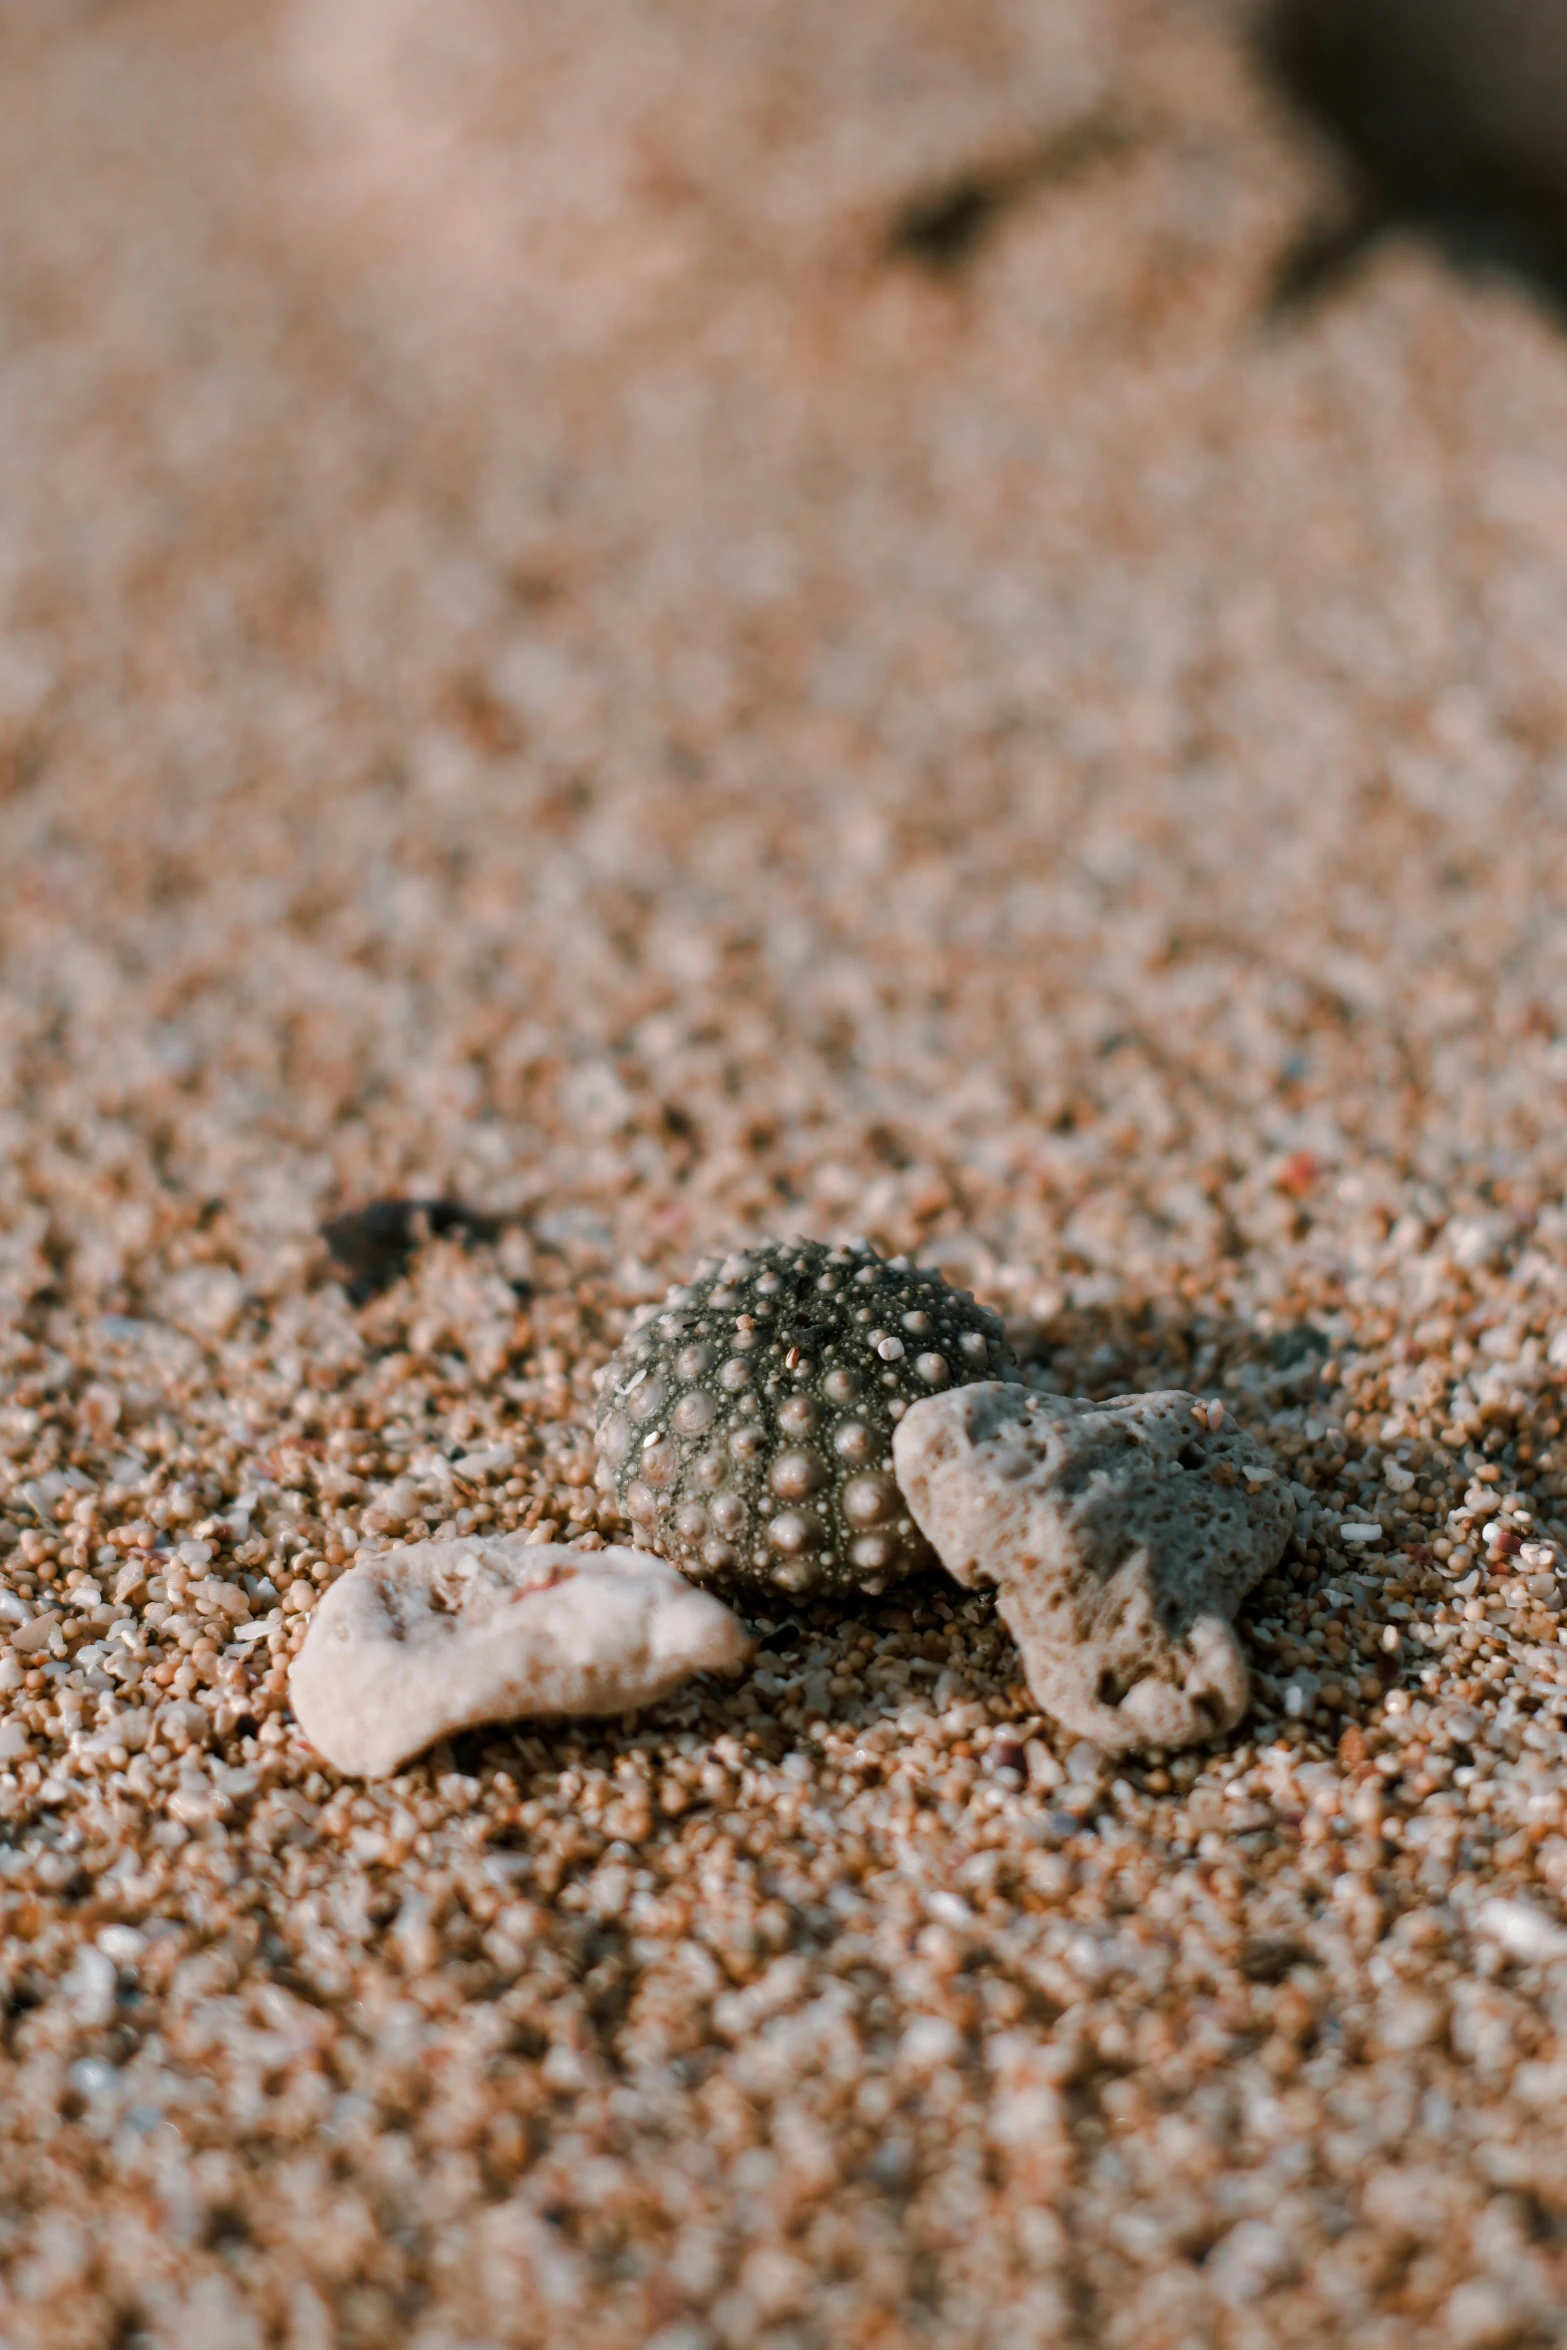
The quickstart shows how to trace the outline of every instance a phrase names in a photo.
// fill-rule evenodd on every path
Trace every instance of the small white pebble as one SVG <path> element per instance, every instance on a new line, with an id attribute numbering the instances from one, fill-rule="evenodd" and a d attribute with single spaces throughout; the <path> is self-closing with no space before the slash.
<path id="1" fill-rule="evenodd" d="M 1478 1930 L 1500 1943 L 1511 1956 L 1525 1963 L 1538 1963 L 1567 1956 L 1567 1929 L 1528 1902 L 1512 1898 L 1491 1898 L 1482 1903 L 1475 1917 Z"/>
<path id="2" fill-rule="evenodd" d="M 74 1963 L 62 1983 L 62 1989 L 80 2024 L 99 2028 L 108 2023 L 114 2014 L 118 1997 L 118 1976 L 115 1961 L 100 1949 L 84 1948 L 77 1952 Z"/>
<path id="3" fill-rule="evenodd" d="M 148 1939 L 140 1930 L 124 1924 L 114 1924 L 102 1928 L 96 1936 L 96 1948 L 107 1958 L 117 1965 L 134 1965 L 145 1951 Z"/>

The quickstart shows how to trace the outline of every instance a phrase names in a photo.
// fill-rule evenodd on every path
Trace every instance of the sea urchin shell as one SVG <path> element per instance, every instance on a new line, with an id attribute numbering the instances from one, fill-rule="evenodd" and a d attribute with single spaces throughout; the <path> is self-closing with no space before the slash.
<path id="1" fill-rule="evenodd" d="M 598 1418 L 599 1485 L 617 1494 L 641 1546 L 655 1549 L 699 1581 L 771 1584 L 789 1590 L 860 1588 L 875 1592 L 933 1559 L 892 1476 L 892 1436 L 910 1404 L 949 1387 L 1014 1375 L 998 1316 L 906 1258 L 883 1259 L 863 1241 L 835 1248 L 803 1240 L 758 1246 L 709 1267 L 640 1317 L 603 1377 Z"/>

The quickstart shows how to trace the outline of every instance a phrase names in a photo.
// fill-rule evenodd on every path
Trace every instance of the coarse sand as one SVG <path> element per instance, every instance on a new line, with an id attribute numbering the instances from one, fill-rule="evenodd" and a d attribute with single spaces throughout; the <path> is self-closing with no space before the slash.
<path id="1" fill-rule="evenodd" d="M 1523 287 L 1390 236 L 1315 302 L 1279 315 L 1270 293 L 1334 166 L 1254 77 L 1228 10 L 1177 0 L 292 0 L 8 0 L 0 33 L 0 2330 L 5 2350 L 1529 2350 L 1567 2340 L 1564 1499 L 1567 1333 L 1567 337 Z M 1036 1715 L 990 1600 L 933 1575 L 886 1595 L 748 1609 L 759 1664 L 622 1723 L 472 1733 L 368 1789 L 333 1776 L 293 1725 L 285 1679 L 315 1600 L 362 1548 L 484 1529 L 611 1544 L 627 1531 L 592 1481 L 593 1382 L 638 1308 L 710 1251 L 795 1231 L 913 1253 L 996 1308 L 1033 1384 L 1078 1395 L 1189 1387 L 1274 1446 L 1297 1489 L 1295 1545 L 1242 1611 L 1258 1704 L 1212 1748 L 1107 1762 Z M 316 1234 L 321 1220 L 392 1197 L 458 1200 L 498 1222 L 436 1235 L 380 1294 L 353 1304 Z"/>

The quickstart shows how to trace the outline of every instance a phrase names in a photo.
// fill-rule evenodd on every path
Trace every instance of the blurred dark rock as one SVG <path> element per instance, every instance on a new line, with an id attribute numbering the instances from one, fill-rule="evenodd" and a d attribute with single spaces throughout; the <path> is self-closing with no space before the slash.
<path id="1" fill-rule="evenodd" d="M 1319 223 L 1287 262 L 1278 290 L 1285 301 L 1319 290 L 1389 227 L 1423 226 L 1459 264 L 1500 266 L 1525 277 L 1567 306 L 1567 7 L 1562 0 L 1267 0 L 1259 22 L 1259 49 L 1276 82 L 1328 135 L 1349 168 L 1350 201 L 1335 219 Z"/>
<path id="2" fill-rule="evenodd" d="M 496 1220 L 449 1199 L 424 1200 L 385 1198 L 323 1223 L 320 1231 L 339 1274 L 345 1278 L 351 1302 L 362 1303 L 381 1292 L 404 1271 L 415 1249 L 432 1236 L 455 1235 L 468 1240 L 493 1239 L 501 1229 Z"/>

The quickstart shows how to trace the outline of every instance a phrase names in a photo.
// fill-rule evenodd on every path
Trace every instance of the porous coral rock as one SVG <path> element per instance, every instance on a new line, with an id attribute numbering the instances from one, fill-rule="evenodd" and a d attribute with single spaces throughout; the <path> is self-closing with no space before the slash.
<path id="1" fill-rule="evenodd" d="M 705 1269 L 641 1318 L 605 1375 L 599 1409 L 600 1486 L 617 1494 L 643 1545 L 656 1549 L 699 1580 L 772 1584 L 787 1590 L 856 1587 L 874 1592 L 932 1560 L 891 1474 L 893 1430 L 911 1404 L 972 1380 L 997 1380 L 1013 1370 L 998 1316 L 904 1257 L 885 1260 L 863 1241 L 836 1248 L 803 1240 L 754 1248 Z"/>
<path id="2" fill-rule="evenodd" d="M 739 1621 L 721 1602 L 693 1588 L 660 1560 L 621 1547 L 588 1552 L 524 1539 L 470 1537 L 423 1543 L 363 1560 L 324 1595 L 291 1673 L 290 1694 L 299 1725 L 321 1756 L 346 1774 L 381 1777 L 440 1737 L 477 1724 L 526 1716 L 607 1716 L 658 1701 L 694 1672 L 736 1672 L 749 1659 L 750 1641 Z"/>
<path id="3" fill-rule="evenodd" d="M 1266 1451 L 1214 1408 L 1181 1391 L 1125 1396 L 1102 1404 L 985 1382 L 917 1405 L 906 1415 L 893 1442 L 897 1477 L 917 1521 L 959 1583 L 997 1585 L 999 1611 L 1018 1643 L 1036 1700 L 1068 1728 L 1108 1749 L 1185 1745 L 1211 1738 L 1239 1721 L 1249 1702 L 1249 1678 L 1230 1622 L 1246 1593 L 1279 1559 L 1294 1523 L 1294 1501 Z"/>

